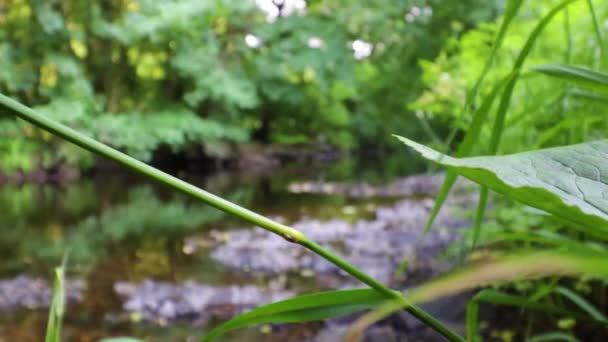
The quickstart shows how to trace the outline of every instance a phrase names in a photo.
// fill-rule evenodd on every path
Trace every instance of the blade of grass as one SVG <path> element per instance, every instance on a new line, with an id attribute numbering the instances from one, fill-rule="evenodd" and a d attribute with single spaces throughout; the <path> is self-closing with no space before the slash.
<path id="1" fill-rule="evenodd" d="M 589 253 L 554 251 L 548 250 L 544 251 L 522 253 L 486 261 L 462 269 L 439 278 L 413 290 L 406 297 L 413 303 L 426 302 L 497 282 L 544 277 L 554 275 L 569 276 L 584 275 L 608 280 L 608 265 L 605 261 L 607 257 L 605 253 Z"/>
<path id="2" fill-rule="evenodd" d="M 570 4 L 578 0 L 565 0 L 556 6 L 543 17 L 531 33 L 516 60 L 510 74 L 511 76 L 505 87 L 501 97 L 494 124 L 490 141 L 489 154 L 494 155 L 498 153 L 508 109 L 510 105 L 513 93 L 521 72 L 524 63 L 532 49 L 536 40 L 556 15 Z M 484 216 L 486 203 L 480 201 L 478 206 L 476 218 L 474 225 L 474 230 L 479 230 Z M 487 198 L 488 189 L 483 186 L 480 195 L 480 199 Z M 479 231 L 475 235 L 479 236 Z"/>
<path id="3" fill-rule="evenodd" d="M 568 95 L 578 98 L 594 101 L 600 102 L 608 104 L 608 95 L 594 93 L 586 90 L 578 89 L 574 88 L 576 89 L 571 89 L 568 93 Z"/>
<path id="4" fill-rule="evenodd" d="M 471 111 L 471 106 L 477 96 L 480 86 L 488 73 L 495 58 L 497 52 L 502 44 L 505 35 L 511 22 L 521 7 L 522 0 L 510 0 L 507 5 L 507 9 L 491 51 L 490 56 L 486 62 L 482 71 L 471 91 L 469 92 L 465 101 L 465 112 Z M 495 85 L 490 93 L 484 100 L 482 104 L 473 114 L 473 119 L 464 139 L 457 151 L 457 155 L 463 157 L 468 155 L 479 137 L 482 126 L 486 121 L 490 110 L 498 93 L 507 82 L 506 81 L 512 76 L 508 76 L 507 79 L 502 81 Z M 430 230 L 451 189 L 457 180 L 458 174 L 448 171 L 445 179 L 438 193 L 429 217 L 425 226 L 425 234 Z M 446 145 L 449 146 L 451 139 L 450 137 Z M 456 136 L 452 132 L 449 137 Z"/>
<path id="5" fill-rule="evenodd" d="M 605 63 L 604 58 L 608 58 L 606 54 L 605 47 L 601 32 L 599 23 L 598 22 L 595 10 L 592 0 L 587 0 L 587 4 L 591 15 L 595 33 L 596 35 L 596 39 L 600 49 L 600 56 L 599 60 L 600 62 L 600 66 L 601 66 Z"/>
<path id="6" fill-rule="evenodd" d="M 467 95 L 465 106 L 465 110 L 468 111 L 477 96 L 480 87 L 489 72 L 498 51 L 503 41 L 510 24 L 517 14 L 524 0 L 508 0 L 503 19 L 488 59 L 487 59 L 480 75 L 477 79 L 472 89 Z"/>
<path id="7" fill-rule="evenodd" d="M 478 340 L 478 336 L 479 328 L 478 330 L 479 314 L 479 302 L 473 299 L 467 303 L 465 321 L 466 319 L 466 335 L 467 341 L 471 342 L 475 342 Z"/>
<path id="8" fill-rule="evenodd" d="M 560 286 L 555 289 L 555 292 L 565 297 L 575 304 L 584 311 L 588 313 L 590 316 L 599 321 L 608 322 L 608 319 L 597 309 L 590 303 L 585 299 L 576 293 L 569 289 L 562 286 Z"/>
<path id="9" fill-rule="evenodd" d="M 478 204 L 476 211 L 474 223 L 472 230 L 472 235 L 471 248 L 475 249 L 481 233 L 481 228 L 489 194 L 489 191 L 487 187 L 482 187 L 480 190 Z"/>
<path id="10" fill-rule="evenodd" d="M 486 121 L 493 104 L 498 94 L 509 78 L 506 78 L 494 86 L 490 94 L 484 100 L 480 108 L 475 111 L 471 124 L 463 141 L 458 148 L 456 155 L 462 157 L 469 155 L 479 138 L 483 125 Z M 428 233 L 432 226 L 451 189 L 457 180 L 458 174 L 448 169 L 444 180 L 435 200 L 434 205 L 425 226 L 424 234 Z"/>
<path id="11" fill-rule="evenodd" d="M 558 341 L 575 342 L 579 342 L 579 340 L 575 337 L 570 334 L 569 334 L 562 332 L 550 332 L 552 333 L 547 333 L 539 335 L 534 336 L 530 338 L 529 342 L 539 342 Z"/>
<path id="12" fill-rule="evenodd" d="M 225 212 L 235 216 L 285 238 L 289 242 L 297 243 L 329 261 L 355 278 L 383 294 L 388 298 L 392 298 L 407 304 L 406 310 L 425 324 L 438 332 L 451 341 L 463 341 L 462 337 L 416 306 L 410 305 L 403 296 L 371 277 L 360 269 L 309 239 L 299 231 L 270 219 L 215 195 L 157 169 L 93 139 L 38 113 L 31 109 L 4 95 L 0 94 L 0 104 L 16 116 L 100 156 L 105 157 L 131 170 L 161 183 Z"/>
<path id="13" fill-rule="evenodd" d="M 558 64 L 545 64 L 531 68 L 533 71 L 542 73 L 546 75 L 568 81 L 581 86 L 590 88 L 594 90 L 608 91 L 608 74 L 585 67 L 581 66 Z"/>
<path id="14" fill-rule="evenodd" d="M 531 252 L 499 258 L 468 267 L 432 281 L 413 290 L 406 297 L 413 303 L 419 303 L 434 300 L 478 287 L 500 282 L 557 275 L 562 276 L 566 275 L 575 276 L 585 275 L 604 279 L 608 279 L 608 265 L 605 261 L 607 257 L 605 253 L 566 252 L 554 251 Z M 598 311 L 579 303 L 590 316 L 574 313 L 569 310 L 559 307 L 541 303 L 527 298 L 499 293 L 491 290 L 483 290 L 474 298 L 473 302 L 487 302 L 495 304 L 515 306 L 583 319 L 588 319 L 606 325 L 608 320 Z M 478 308 L 475 303 L 468 306 L 467 319 L 467 334 L 468 340 L 475 340 L 474 335 L 477 331 Z M 374 319 L 381 319 L 390 309 L 395 310 L 398 304 L 391 302 L 393 306 L 386 305 L 381 312 L 374 314 L 370 313 L 360 324 L 366 324 Z"/>
<path id="15" fill-rule="evenodd" d="M 479 307 L 480 303 L 485 303 L 506 306 L 513 306 L 529 310 L 533 310 L 560 315 L 566 315 L 573 318 L 572 314 L 569 310 L 556 306 L 547 304 L 539 303 L 538 300 L 533 300 L 525 297 L 508 294 L 493 290 L 487 289 L 481 291 L 470 300 L 467 306 L 466 315 L 467 340 L 472 342 L 477 341 L 479 314 Z M 585 319 L 585 316 L 577 315 L 576 318 Z"/>
<path id="16" fill-rule="evenodd" d="M 364 331 L 371 325 L 387 317 L 393 313 L 402 309 L 403 308 L 403 304 L 393 300 L 386 303 L 380 307 L 366 314 L 355 321 L 348 330 L 344 338 L 344 342 L 356 342 L 360 341 Z"/>
<path id="17" fill-rule="evenodd" d="M 53 279 L 53 288 L 52 297 L 47 326 L 45 342 L 61 342 L 61 331 L 64 312 L 65 304 L 64 281 L 64 267 L 59 267 L 54 270 Z"/>
<path id="18" fill-rule="evenodd" d="M 383 294 L 371 289 L 357 289 L 353 290 L 330 291 L 304 295 L 259 307 L 234 318 L 213 329 L 202 341 L 209 342 L 223 334 L 229 331 L 253 325 L 268 323 L 286 323 L 316 321 L 348 314 L 367 309 L 378 307 L 387 300 Z"/>

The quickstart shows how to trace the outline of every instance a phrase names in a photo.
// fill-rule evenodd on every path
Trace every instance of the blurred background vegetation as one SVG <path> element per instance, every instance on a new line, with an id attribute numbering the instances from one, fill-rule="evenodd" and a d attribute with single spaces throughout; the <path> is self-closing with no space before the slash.
<path id="1" fill-rule="evenodd" d="M 438 120 L 423 118 L 410 107 L 433 77 L 428 69 L 422 79 L 419 59 L 434 59 L 446 44 L 454 49 L 462 35 L 482 22 L 494 20 L 502 10 L 503 2 L 426 0 L 396 2 L 379 0 L 366 3 L 351 1 L 198 1 L 113 0 L 100 2 L 0 0 L 0 91 L 36 108 L 44 113 L 145 161 L 151 161 L 160 149 L 171 155 L 188 155 L 225 158 L 233 155 L 234 147 L 250 142 L 287 146 L 329 147 L 347 151 L 363 148 L 382 147 L 392 143 L 390 134 L 397 132 L 419 138 L 429 138 L 427 119 L 431 121 L 440 135 L 453 119 L 437 115 Z M 90 155 L 28 125 L 7 117 L 0 119 L 0 169 L 8 172 L 48 169 L 65 163 L 85 170 L 95 165 Z M 441 94 L 457 98 L 458 84 L 452 84 Z M 492 24 L 487 24 L 484 32 L 491 32 Z"/>
<path id="2" fill-rule="evenodd" d="M 282 153 L 295 156 L 321 150 L 344 155 L 368 151 L 395 151 L 360 163 L 346 158 L 321 171 L 307 166 L 287 176 L 248 180 L 250 168 L 226 182 L 223 174 L 194 183 L 265 214 L 327 218 L 320 209 L 336 214 L 358 203 L 338 195 L 305 197 L 286 191 L 291 181 L 309 180 L 307 172 L 322 180 L 388 182 L 398 176 L 421 171 L 412 159 L 399 154 L 404 148 L 390 136 L 396 133 L 453 154 L 472 123 L 474 110 L 508 74 L 535 25 L 562 0 L 523 1 L 476 97 L 469 98 L 488 59 L 505 12 L 506 0 L 406 0 L 400 1 L 306 0 L 118 0 L 96 1 L 66 0 L 0 0 L 0 91 L 45 114 L 144 161 L 171 167 L 224 168 L 252 156 Z M 113 295 L 111 281 L 152 277 L 171 279 L 215 277 L 225 279 L 206 258 L 185 256 L 183 240 L 192 234 L 232 225 L 223 214 L 134 179 L 101 172 L 65 186 L 7 184 L 0 187 L 0 253 L 8 261 L 0 269 L 0 274 L 12 276 L 24 272 L 44 273 L 60 261 L 66 250 L 71 250 L 71 270 L 96 280 L 111 278 L 104 291 Z M 555 16 L 533 45 L 510 102 L 499 154 L 510 153 L 606 138 L 608 95 L 598 89 L 591 91 L 530 71 L 529 67 L 550 63 L 578 65 L 604 72 L 608 69 L 608 11 L 608 2 L 577 0 Z M 0 178 L 27 179 L 28 175 L 57 173 L 63 167 L 73 173 L 86 172 L 102 165 L 93 155 L 0 111 Z M 567 225 L 497 196 L 491 199 L 479 248 L 470 258 L 485 254 L 485 248 L 507 250 L 523 245 L 534 248 L 538 245 L 504 240 L 505 233 L 567 234 L 567 238 L 592 245 L 598 241 L 569 230 Z M 565 284 L 607 311 L 606 284 L 577 279 Z M 558 280 L 516 282 L 510 291 L 527 294 L 557 284 Z M 491 125 L 485 124 L 469 156 L 490 153 Z M 562 329 L 561 321 L 541 314 L 529 332 Z M 517 321 L 507 312 L 509 325 L 532 321 L 518 310 Z M 493 123 L 500 102 L 495 100 L 486 120 Z M 453 246 L 447 257 L 463 252 L 461 246 Z M 593 4 L 598 26 L 592 21 L 588 5 Z M 469 207 L 462 216 L 475 217 Z M 506 333 L 499 340 L 515 340 Z"/>

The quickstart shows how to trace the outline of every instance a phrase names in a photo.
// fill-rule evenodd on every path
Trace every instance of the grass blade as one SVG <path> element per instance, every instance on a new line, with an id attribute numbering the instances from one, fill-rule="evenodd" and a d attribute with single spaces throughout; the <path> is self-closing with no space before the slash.
<path id="1" fill-rule="evenodd" d="M 489 153 L 493 155 L 497 154 L 504 129 L 507 113 L 515 87 L 519 78 L 521 69 L 524 63 L 532 49 L 536 40 L 556 15 L 567 6 L 571 3 L 578 0 L 565 0 L 556 6 L 543 17 L 531 33 L 516 60 L 510 74 L 511 76 L 502 94 L 492 132 L 490 143 Z M 486 203 L 480 202 L 478 206 L 475 225 L 477 231 L 480 229 L 481 224 L 480 220 L 482 220 L 484 215 Z M 482 189 L 482 194 L 488 190 Z"/>
<path id="2" fill-rule="evenodd" d="M 211 341 L 215 338 L 229 331 L 253 325 L 268 323 L 290 323 L 316 321 L 377 307 L 388 300 L 386 296 L 372 289 L 358 289 L 354 290 L 330 291 L 304 295 L 259 307 L 234 318 L 213 329 L 202 341 Z"/>
<path id="3" fill-rule="evenodd" d="M 371 325 L 404 308 L 404 303 L 393 300 L 388 302 L 376 309 L 366 314 L 355 321 L 348 330 L 343 341 L 348 342 L 358 342 L 360 341 L 364 331 Z"/>
<path id="4" fill-rule="evenodd" d="M 579 98 L 594 101 L 600 102 L 608 104 L 608 95 L 599 94 L 591 92 L 586 90 L 578 89 L 573 89 L 569 91 L 568 90 L 568 95 Z"/>
<path id="5" fill-rule="evenodd" d="M 532 70 L 553 77 L 568 81 L 577 85 L 595 90 L 608 91 L 608 74 L 590 69 L 586 67 L 560 64 L 547 64 L 538 66 L 532 68 Z"/>
<path id="6" fill-rule="evenodd" d="M 488 73 L 492 65 L 498 51 L 501 46 L 509 26 L 521 7 L 523 0 L 509 0 L 507 4 L 503 20 L 500 27 L 488 59 L 486 61 L 481 73 L 473 87 L 467 95 L 465 106 L 465 110 L 468 110 L 474 102 L 480 87 Z"/>
<path id="7" fill-rule="evenodd" d="M 514 306 L 529 310 L 533 310 L 560 315 L 565 315 L 572 316 L 573 313 L 570 310 L 556 306 L 539 302 L 525 297 L 508 294 L 493 290 L 486 289 L 481 291 L 472 299 L 473 301 L 505 306 Z M 576 318 L 583 318 L 586 316 L 576 315 Z"/>
<path id="8" fill-rule="evenodd" d="M 569 334 L 562 332 L 550 332 L 552 333 L 547 333 L 539 335 L 534 336 L 530 338 L 529 342 L 541 342 L 558 341 L 575 342 L 579 342 L 579 340 L 575 337 L 570 334 Z"/>
<path id="9" fill-rule="evenodd" d="M 54 270 L 53 279 L 53 291 L 46 332 L 45 342 L 61 342 L 61 331 L 65 305 L 64 280 L 64 271 L 63 267 L 59 267 Z"/>
<path id="10" fill-rule="evenodd" d="M 470 126 L 462 142 L 459 146 L 456 155 L 460 157 L 468 156 L 471 152 L 481 133 L 481 129 L 486 121 L 493 104 L 499 92 L 510 78 L 510 76 L 495 85 L 490 94 L 485 98 L 483 103 L 475 112 Z M 448 170 L 444 180 L 438 193 L 428 219 L 425 226 L 424 234 L 429 232 L 433 224 L 451 189 L 455 183 L 458 176 L 456 172 Z"/>
<path id="11" fill-rule="evenodd" d="M 474 342 L 478 341 L 478 337 L 479 307 L 479 302 L 473 299 L 468 302 L 466 310 L 466 331 L 467 341 Z"/>
<path id="12" fill-rule="evenodd" d="M 543 251 L 524 253 L 483 262 L 452 273 L 414 289 L 406 296 L 412 304 L 431 301 L 493 283 L 500 282 L 557 275 L 585 275 L 608 279 L 608 265 L 604 261 L 607 257 L 605 253 L 599 253 Z M 534 310 L 581 319 L 589 319 L 604 324 L 608 324 L 608 319 L 596 309 L 579 296 L 565 288 L 558 288 L 557 292 L 565 296 L 587 312 L 589 316 L 572 312 L 568 309 L 544 303 L 524 297 L 504 293 L 488 289 L 480 291 L 468 304 L 466 317 L 467 341 L 475 341 L 478 327 L 478 304 L 482 302 L 506 306 L 514 306 L 529 310 Z M 359 341 L 363 331 L 370 325 L 403 308 L 405 304 L 392 300 L 358 319 L 351 327 L 347 335 L 346 341 L 351 342 Z"/>
<path id="13" fill-rule="evenodd" d="M 554 251 L 547 250 L 538 252 L 527 252 L 505 257 L 501 257 L 479 263 L 441 277 L 411 291 L 406 297 L 413 303 L 426 302 L 497 282 L 534 278 L 558 275 L 565 276 L 575 276 L 584 275 L 608 280 L 608 265 L 605 261 L 607 257 L 605 253 L 581 253 Z"/>
<path id="14" fill-rule="evenodd" d="M 587 0 L 587 2 L 592 19 L 593 24 L 595 33 L 596 35 L 596 39 L 600 49 L 600 55 L 599 62 L 600 60 L 600 65 L 604 63 L 604 58 L 607 58 L 605 47 L 601 32 L 599 23 L 598 22 L 595 10 L 592 0 Z"/>
<path id="15" fill-rule="evenodd" d="M 608 322 L 608 319 L 597 309 L 590 303 L 585 299 L 576 293 L 569 289 L 561 286 L 560 286 L 555 289 L 555 292 L 565 297 L 575 304 L 584 311 L 588 313 L 590 316 L 599 321 Z"/>

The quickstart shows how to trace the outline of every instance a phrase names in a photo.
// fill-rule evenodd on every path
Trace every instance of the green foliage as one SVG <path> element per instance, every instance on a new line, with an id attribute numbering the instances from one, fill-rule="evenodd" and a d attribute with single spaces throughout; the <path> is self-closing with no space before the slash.
<path id="1" fill-rule="evenodd" d="M 492 18 L 497 5 L 480 0 L 457 1 L 425 0 L 396 4 L 386 0 L 363 4 L 352 1 L 318 1 L 307 3 L 306 13 L 296 13 L 269 20 L 253 2 L 176 0 L 166 1 L 138 0 L 85 3 L 73 0 L 59 2 L 17 0 L 1 4 L 0 65 L 0 91 L 42 110 L 69 126 L 89 132 L 96 138 L 148 161 L 160 146 L 169 146 L 174 153 L 182 153 L 193 146 L 222 143 L 241 143 L 249 139 L 282 144 L 324 144 L 348 149 L 364 145 L 386 145 L 391 142 L 386 137 L 395 130 L 417 134 L 418 128 L 411 113 L 399 115 L 420 88 L 418 58 L 434 58 L 446 39 L 457 36 L 480 21 Z M 0 113 L 0 166 L 5 171 L 14 172 L 48 168 L 63 161 L 86 169 L 94 164 L 90 157 L 23 123 L 16 123 Z M 373 50 L 369 57 L 358 60 L 353 55 L 352 42 L 358 39 L 371 42 Z M 432 10 L 408 22 L 404 17 L 415 6 Z M 248 47 L 245 39 L 251 35 L 259 42 Z"/>
<path id="2" fill-rule="evenodd" d="M 426 158 L 448 167 L 462 175 L 476 182 L 530 206 L 541 209 L 586 228 L 586 232 L 593 235 L 606 236 L 608 225 L 608 204 L 603 196 L 608 187 L 603 176 L 605 172 L 604 155 L 608 150 L 608 141 L 600 141 L 589 143 L 534 151 L 504 156 L 488 157 L 453 158 L 445 155 L 407 139 L 399 137 L 401 141 L 414 149 Z"/>
<path id="3" fill-rule="evenodd" d="M 297 323 L 322 320 L 376 307 L 386 301 L 386 297 L 374 289 L 356 289 L 354 290 L 346 290 L 322 292 L 300 296 L 259 307 L 234 318 L 213 329 L 202 341 L 210 341 L 229 331 L 253 325 L 268 323 Z"/>

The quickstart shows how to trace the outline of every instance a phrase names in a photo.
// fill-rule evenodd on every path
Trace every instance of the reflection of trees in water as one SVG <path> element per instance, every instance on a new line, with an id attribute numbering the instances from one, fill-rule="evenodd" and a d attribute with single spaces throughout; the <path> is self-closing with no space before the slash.
<path id="1" fill-rule="evenodd" d="M 126 244 L 129 252 L 134 254 L 139 269 L 151 270 L 150 265 L 155 264 L 157 272 L 164 264 L 168 265 L 168 256 L 164 255 L 170 247 L 171 238 L 199 228 L 203 225 L 221 219 L 225 214 L 210 207 L 189 201 L 181 196 L 160 196 L 151 186 L 139 185 L 127 191 L 126 199 L 119 201 L 109 201 L 98 193 L 93 182 L 84 182 L 64 189 L 42 186 L 8 187 L 0 189 L 0 205 L 3 209 L 0 224 L 5 229 L 0 244 L 0 255 L 6 256 L 5 260 L 12 260 L 2 271 L 6 272 L 17 271 L 24 267 L 39 264 L 41 272 L 52 264 L 58 263 L 67 251 L 72 269 L 90 269 L 102 257 L 110 254 Z M 246 204 L 253 194 L 248 187 L 225 193 L 228 199 Z"/>

